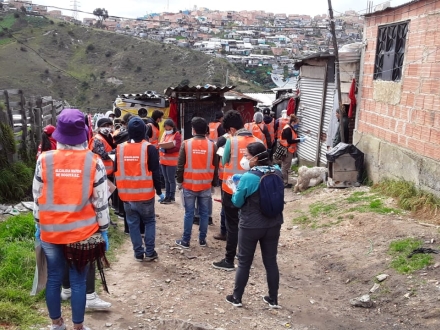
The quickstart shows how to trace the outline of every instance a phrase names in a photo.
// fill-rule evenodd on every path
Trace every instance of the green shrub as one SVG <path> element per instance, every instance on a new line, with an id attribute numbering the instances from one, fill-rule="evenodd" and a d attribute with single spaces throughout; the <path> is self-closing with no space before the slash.
<path id="1" fill-rule="evenodd" d="M 16 162 L 9 166 L 10 167 L 0 169 L 0 203 L 8 202 L 12 202 L 19 201 L 26 197 L 26 196 L 30 196 L 34 169 L 28 166 L 22 162 Z"/>

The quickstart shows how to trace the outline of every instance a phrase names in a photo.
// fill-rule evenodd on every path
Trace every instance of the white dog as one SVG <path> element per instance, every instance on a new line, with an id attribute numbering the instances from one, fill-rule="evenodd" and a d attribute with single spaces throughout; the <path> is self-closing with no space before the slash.
<path id="1" fill-rule="evenodd" d="M 323 174 L 327 172 L 327 168 L 323 167 L 315 167 L 309 168 L 305 166 L 301 166 L 298 170 L 298 177 L 296 185 L 294 187 L 294 192 L 303 191 L 307 189 L 308 189 L 310 182 L 311 179 L 315 179 L 315 185 L 317 185 L 323 182 L 324 181 L 323 176 Z"/>

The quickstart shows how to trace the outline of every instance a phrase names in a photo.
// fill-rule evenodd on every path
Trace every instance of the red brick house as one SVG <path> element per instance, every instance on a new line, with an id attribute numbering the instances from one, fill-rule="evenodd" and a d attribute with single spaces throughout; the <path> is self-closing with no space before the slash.
<path id="1" fill-rule="evenodd" d="M 361 59 L 363 65 L 361 69 L 357 109 L 358 113 L 353 143 L 365 153 L 366 168 L 370 178 L 375 182 L 387 177 L 402 179 L 413 182 L 418 186 L 440 195 L 440 29 L 440 1 L 424 0 L 415 0 L 400 6 L 391 7 L 365 15 L 364 39 L 366 44 Z"/>

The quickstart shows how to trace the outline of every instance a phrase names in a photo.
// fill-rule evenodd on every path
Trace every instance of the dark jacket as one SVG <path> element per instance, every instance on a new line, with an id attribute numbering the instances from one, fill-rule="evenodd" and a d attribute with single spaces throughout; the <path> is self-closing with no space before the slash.
<path id="1" fill-rule="evenodd" d="M 347 117 L 345 115 L 343 118 L 342 116 L 342 121 L 344 129 L 344 133 L 345 143 L 349 143 L 349 121 Z M 333 139 L 332 147 L 334 147 L 339 143 L 341 142 L 340 129 L 340 123 L 338 120 L 338 125 L 336 133 Z"/>
<path id="2" fill-rule="evenodd" d="M 290 128 L 286 127 L 282 132 L 282 138 L 286 140 L 288 144 L 295 144 L 300 142 L 300 140 L 299 138 L 295 139 L 293 139 L 292 133 Z"/>
<path id="3" fill-rule="evenodd" d="M 149 140 L 152 136 L 152 129 L 150 125 L 147 125 L 151 123 L 152 124 L 158 129 L 160 129 L 159 125 L 151 118 L 149 117 L 147 118 L 146 129 L 146 140 L 149 141 Z"/>
<path id="4" fill-rule="evenodd" d="M 179 183 L 183 183 L 185 165 L 186 163 L 186 156 L 185 145 L 183 142 L 180 149 L 178 160 L 178 163 L 176 171 L 176 182 Z M 214 171 L 214 175 L 212 183 L 213 188 L 214 187 L 218 186 L 218 161 L 217 148 L 215 144 L 214 143 L 214 148 L 212 164 L 215 168 Z M 196 135 L 192 138 L 197 139 L 206 139 L 206 135 Z"/>
<path id="5" fill-rule="evenodd" d="M 156 147 L 150 144 L 147 148 L 148 158 L 147 167 L 148 165 L 148 170 L 152 172 L 153 182 L 155 190 L 157 195 L 161 195 L 162 193 L 161 186 L 160 173 L 160 169 L 158 153 Z M 115 173 L 117 170 L 118 156 L 116 151 L 115 155 L 114 168 Z"/>

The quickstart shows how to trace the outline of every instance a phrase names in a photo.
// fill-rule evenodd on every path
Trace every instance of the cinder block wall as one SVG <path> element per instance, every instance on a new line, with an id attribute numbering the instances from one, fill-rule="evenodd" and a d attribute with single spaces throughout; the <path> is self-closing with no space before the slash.
<path id="1" fill-rule="evenodd" d="M 353 143 L 359 143 L 358 147 L 365 153 L 371 177 L 376 180 L 383 177 L 387 174 L 408 179 L 424 186 L 426 182 L 419 177 L 423 169 L 417 168 L 425 161 L 440 166 L 440 48 L 440 11 L 440 2 L 431 3 L 427 0 L 413 3 L 391 11 L 386 11 L 366 18 L 365 33 L 367 44 L 363 60 L 364 65 L 361 85 L 358 120 Z M 378 26 L 388 24 L 409 20 L 406 48 L 401 81 L 393 82 L 373 80 Z M 434 180 L 440 181 L 440 173 L 434 170 L 431 174 Z M 409 164 L 401 164 L 397 167 L 390 164 L 406 160 Z M 440 188 L 435 185 L 427 186 L 440 194 Z M 412 155 L 409 159 L 397 155 Z M 366 145 L 365 140 L 370 141 L 371 145 Z M 381 152 L 374 148 L 384 148 Z M 384 149 L 388 152 L 383 154 Z"/>

